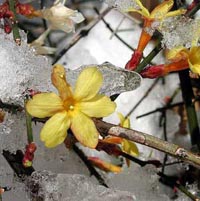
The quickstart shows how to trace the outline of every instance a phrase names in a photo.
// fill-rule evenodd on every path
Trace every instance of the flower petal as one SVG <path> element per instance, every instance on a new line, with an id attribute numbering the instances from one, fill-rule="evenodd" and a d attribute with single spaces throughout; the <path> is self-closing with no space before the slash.
<path id="1" fill-rule="evenodd" d="M 189 61 L 189 65 L 192 72 L 196 74 L 200 75 L 200 65 L 198 64 L 192 65 Z"/>
<path id="2" fill-rule="evenodd" d="M 174 1 L 172 0 L 168 0 L 166 1 L 162 1 L 164 2 L 160 4 L 154 8 L 150 15 L 151 18 L 161 19 L 165 18 L 165 16 L 169 11 L 172 7 L 174 3 Z"/>
<path id="3" fill-rule="evenodd" d="M 82 113 L 81 112 L 77 112 L 73 117 L 72 119 L 72 123 L 71 128 L 73 132 L 73 133 L 79 142 L 86 146 L 90 148 L 95 148 L 98 142 L 98 138 L 99 134 L 97 130 L 93 121 L 88 117 Z"/>
<path id="4" fill-rule="evenodd" d="M 168 51 L 167 50 L 166 57 L 168 60 L 174 60 L 172 61 L 176 60 L 179 60 L 184 58 L 187 57 L 188 53 L 189 53 L 187 49 L 186 48 L 182 46 L 177 46 L 179 47 L 176 47 Z"/>
<path id="5" fill-rule="evenodd" d="M 122 150 L 127 153 L 133 156 L 138 156 L 139 154 L 138 148 L 137 148 L 136 144 L 128 140 L 123 139 L 125 140 L 122 141 Z"/>
<path id="6" fill-rule="evenodd" d="M 167 19 L 167 17 L 171 17 L 184 14 L 186 13 L 186 10 L 184 9 L 181 9 L 177 10 L 168 12 L 165 16 Z"/>
<path id="7" fill-rule="evenodd" d="M 130 118 L 128 118 L 130 117 L 126 118 L 121 114 L 123 113 L 118 113 L 120 112 L 117 113 L 120 120 L 120 126 L 126 128 L 130 128 Z"/>
<path id="8" fill-rule="evenodd" d="M 57 89 L 63 101 L 70 97 L 72 97 L 72 93 L 71 86 L 67 83 L 66 78 L 65 68 L 61 65 L 59 64 L 55 64 L 57 65 L 54 65 L 51 76 L 51 79 L 53 84 Z"/>
<path id="9" fill-rule="evenodd" d="M 138 8 L 139 6 L 139 9 L 133 8 L 131 8 L 131 7 L 126 10 L 126 12 L 136 12 L 147 18 L 151 17 L 150 16 L 150 13 L 149 12 L 143 5 L 140 0 L 135 0 L 135 3 L 136 1 Z"/>
<path id="10" fill-rule="evenodd" d="M 98 95 L 89 101 L 81 102 L 80 105 L 80 110 L 85 114 L 90 117 L 104 117 L 109 115 L 114 112 L 114 111 L 116 107 L 116 103 L 111 101 L 107 96 L 102 95 Z"/>
<path id="11" fill-rule="evenodd" d="M 120 167 L 105 161 L 104 161 L 97 157 L 88 157 L 88 161 L 89 160 L 97 167 L 102 170 L 106 172 L 111 172 L 118 173 L 122 171 L 122 168 Z"/>
<path id="12" fill-rule="evenodd" d="M 92 99 L 98 92 L 101 86 L 103 81 L 103 77 L 100 71 L 95 67 L 90 67 L 86 68 L 82 71 L 77 80 L 75 88 L 74 97 L 76 100 L 80 100 L 85 101 Z"/>
<path id="13" fill-rule="evenodd" d="M 56 146 L 62 143 L 65 139 L 67 135 L 67 129 L 69 128 L 70 124 L 70 120 L 68 116 L 66 111 L 65 111 L 58 113 L 51 117 L 45 124 L 41 131 L 40 136 L 41 141 L 44 141 L 46 147 L 51 148 Z"/>
<path id="14" fill-rule="evenodd" d="M 58 112 L 63 110 L 63 103 L 60 97 L 58 96 L 54 93 L 41 93 L 33 96 L 33 98 L 28 101 L 26 105 L 26 109 L 30 115 L 40 118 L 49 117 L 53 115 Z"/>
<path id="15" fill-rule="evenodd" d="M 200 47 L 194 46 L 196 47 L 193 47 L 190 49 L 189 58 L 190 63 L 194 65 L 196 64 L 200 64 L 200 56 L 199 58 L 200 52 Z"/>

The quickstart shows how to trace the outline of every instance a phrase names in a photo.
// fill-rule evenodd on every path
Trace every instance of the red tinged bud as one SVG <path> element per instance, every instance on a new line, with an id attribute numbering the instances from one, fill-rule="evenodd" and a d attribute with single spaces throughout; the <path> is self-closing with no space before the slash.
<path id="1" fill-rule="evenodd" d="M 163 64 L 156 66 L 151 66 L 146 68 L 140 73 L 143 78 L 151 78 L 151 79 L 163 76 L 165 75 L 165 70 L 164 72 L 165 65 Z"/>
<path id="2" fill-rule="evenodd" d="M 144 25 L 142 31 L 137 48 L 134 52 L 134 55 L 133 53 L 132 57 L 126 65 L 125 68 L 129 70 L 135 70 L 140 62 L 142 58 L 143 52 L 145 48 L 151 39 L 153 34 L 153 31 L 152 33 L 148 33 L 147 30 L 150 29 L 151 29 L 151 27 L 153 20 L 146 18 L 144 20 Z"/>
<path id="3" fill-rule="evenodd" d="M 22 163 L 23 163 L 24 167 L 28 167 L 32 166 L 32 162 L 34 158 L 34 153 L 36 150 L 36 146 L 34 142 L 31 143 L 26 146 L 26 149 Z"/>
<path id="4" fill-rule="evenodd" d="M 35 10 L 32 5 L 28 4 L 25 4 L 17 3 L 16 8 L 16 12 L 19 14 L 23 15 L 27 17 L 34 17 L 35 15 L 34 14 Z"/>
<path id="5" fill-rule="evenodd" d="M 135 70 L 141 59 L 143 54 L 139 51 L 137 50 L 135 50 L 131 58 L 127 64 L 126 64 L 125 68 L 129 70 Z"/>
<path id="6" fill-rule="evenodd" d="M 28 146 L 27 144 L 26 151 L 30 153 L 34 153 L 35 152 L 37 148 L 34 142 L 30 143 Z"/>

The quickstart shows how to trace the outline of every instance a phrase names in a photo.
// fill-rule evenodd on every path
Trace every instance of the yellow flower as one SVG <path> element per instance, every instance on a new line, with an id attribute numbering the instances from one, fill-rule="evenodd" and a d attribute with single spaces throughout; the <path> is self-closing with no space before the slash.
<path id="1" fill-rule="evenodd" d="M 156 7 L 154 9 L 151 13 L 143 6 L 140 0 L 134 0 L 137 5 L 138 9 L 134 8 L 131 7 L 127 9 L 127 12 L 136 12 L 140 14 L 144 17 L 144 23 L 141 35 L 139 41 L 138 45 L 131 58 L 126 65 L 126 69 L 131 70 L 135 70 L 141 60 L 143 52 L 149 41 L 150 41 L 154 31 L 162 26 L 162 22 L 165 18 L 183 14 L 184 12 L 185 14 L 185 10 L 181 9 L 174 11 L 170 11 L 175 1 L 171 0 L 166 0 L 164 1 Z M 155 27 L 151 26 L 154 21 L 159 21 L 159 24 Z"/>
<path id="2" fill-rule="evenodd" d="M 190 50 L 186 48 L 181 46 L 182 47 L 178 47 L 174 48 L 167 53 L 167 58 L 170 60 L 174 61 L 174 65 L 175 63 L 177 64 L 184 61 L 185 63 L 185 65 L 181 65 L 184 70 L 185 68 L 185 66 L 190 68 L 193 73 L 200 75 L 200 47 L 196 46 L 192 46 L 190 49 Z M 176 66 L 175 64 L 174 66 Z"/>
<path id="3" fill-rule="evenodd" d="M 71 32 L 75 30 L 74 25 L 76 23 L 81 23 L 84 19 L 83 15 L 79 12 L 75 10 L 70 9 L 66 7 L 61 3 L 58 1 L 50 8 L 42 10 L 36 11 L 37 12 L 37 16 L 39 16 L 49 21 L 50 25 L 50 28 L 53 30 L 61 30 L 67 33 Z"/>
<path id="4" fill-rule="evenodd" d="M 116 104 L 107 97 L 103 95 L 97 94 L 102 84 L 103 80 L 101 72 L 95 67 L 90 67 L 83 70 L 79 76 L 76 83 L 74 91 L 72 90 L 71 86 L 67 83 L 66 78 L 64 67 L 60 65 L 55 65 L 53 69 L 52 76 L 52 82 L 59 92 L 60 97 L 54 93 L 43 93 L 35 95 L 31 100 L 29 100 L 26 106 L 27 111 L 33 116 L 38 118 L 51 117 L 45 124 L 41 131 L 40 136 L 41 140 L 44 141 L 47 147 L 54 147 L 62 143 L 66 137 L 68 128 L 70 128 L 79 142 L 86 146 L 91 148 L 95 148 L 98 142 L 98 138 L 99 134 L 91 117 L 104 117 L 114 112 Z"/>
<path id="5" fill-rule="evenodd" d="M 181 9 L 173 11 L 170 11 L 174 3 L 174 1 L 172 0 L 166 0 L 164 1 L 153 9 L 154 10 L 150 13 L 147 8 L 144 7 L 140 0 L 134 0 L 136 3 L 138 7 L 138 9 L 134 8 L 128 8 L 127 12 L 136 12 L 140 14 L 145 18 L 152 19 L 162 20 L 168 17 L 170 17 L 178 15 L 185 13 L 185 10 Z"/>
<path id="6" fill-rule="evenodd" d="M 192 72 L 196 74 L 200 75 L 200 47 L 194 46 L 196 47 L 192 47 L 190 50 L 188 60 L 189 66 Z"/>
<path id="7" fill-rule="evenodd" d="M 129 154 L 133 156 L 138 156 L 139 154 L 138 148 L 137 147 L 135 143 L 125 139 L 123 139 L 121 143 L 122 147 L 122 149 L 124 152 Z M 124 116 L 120 113 L 118 113 L 118 116 L 120 120 L 120 126 L 124 127 L 125 128 L 130 128 L 130 119 L 128 118 L 124 118 Z"/>

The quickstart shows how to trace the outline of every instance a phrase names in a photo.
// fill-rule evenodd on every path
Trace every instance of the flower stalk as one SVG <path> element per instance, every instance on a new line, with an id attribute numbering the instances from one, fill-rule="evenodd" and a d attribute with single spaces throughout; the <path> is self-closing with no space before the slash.
<path id="1" fill-rule="evenodd" d="M 15 1 L 13 0 L 9 0 L 9 7 L 10 9 L 13 13 L 12 29 L 13 33 L 13 37 L 17 45 L 21 45 L 21 38 L 18 27 L 17 23 L 18 23 L 17 19 L 17 15 L 15 7 Z"/>

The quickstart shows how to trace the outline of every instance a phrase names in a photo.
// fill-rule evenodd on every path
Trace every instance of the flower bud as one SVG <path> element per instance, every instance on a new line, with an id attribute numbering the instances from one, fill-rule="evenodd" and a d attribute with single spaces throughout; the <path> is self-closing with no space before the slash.
<path id="1" fill-rule="evenodd" d="M 136 50 L 135 50 L 132 56 L 132 57 L 126 65 L 125 68 L 129 70 L 135 70 L 142 57 L 142 53 L 140 51 Z"/>
<path id="2" fill-rule="evenodd" d="M 165 65 L 164 64 L 160 64 L 162 65 L 152 66 L 146 68 L 140 73 L 143 78 L 152 78 L 150 79 L 156 78 L 162 76 L 166 75 L 165 74 L 165 70 L 164 72 Z"/>

